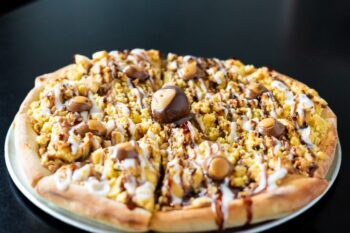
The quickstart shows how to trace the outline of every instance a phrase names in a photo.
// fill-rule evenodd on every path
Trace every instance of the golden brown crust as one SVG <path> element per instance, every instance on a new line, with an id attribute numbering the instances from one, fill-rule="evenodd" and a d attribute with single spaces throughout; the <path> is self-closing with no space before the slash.
<path id="1" fill-rule="evenodd" d="M 46 80 L 60 78 L 69 70 L 70 66 L 67 66 L 52 73 L 43 75 L 35 79 L 35 87 L 30 91 L 21 105 L 19 111 L 16 116 L 14 121 L 15 131 L 15 143 L 16 151 L 20 154 L 21 162 L 25 175 L 30 185 L 34 187 L 39 180 L 43 177 L 51 174 L 51 172 L 42 166 L 38 154 L 38 146 L 36 142 L 36 134 L 32 126 L 30 118 L 27 114 L 29 108 L 31 103 L 39 99 L 40 93 L 43 90 Z"/>
<path id="2" fill-rule="evenodd" d="M 337 126 L 337 120 L 336 116 L 330 108 L 328 108 L 324 110 L 323 116 L 330 124 L 329 130 L 327 135 L 324 140 L 322 140 L 319 146 L 322 151 L 326 153 L 326 158 L 319 162 L 317 163 L 318 167 L 314 173 L 315 178 L 316 177 L 325 178 L 331 166 L 334 159 L 335 154 L 338 141 Z"/>
<path id="3" fill-rule="evenodd" d="M 23 113 L 19 113 L 21 114 L 17 114 L 15 121 L 15 141 L 16 153 L 18 153 L 21 159 L 20 160 L 25 176 L 30 185 L 34 187 L 39 180 L 43 177 L 51 174 L 51 172 L 42 166 L 37 152 L 38 146 L 35 140 L 36 134 L 32 128 L 28 116 Z"/>
<path id="4" fill-rule="evenodd" d="M 104 197 L 101 197 L 91 194 L 82 186 L 71 184 L 67 190 L 59 190 L 56 185 L 54 177 L 53 175 L 44 178 L 39 181 L 36 187 L 37 192 L 46 199 L 62 207 L 80 215 L 99 221 L 125 231 L 143 232 L 148 230 L 148 224 L 151 217 L 151 213 L 141 208 L 136 208 L 132 210 L 128 209 L 126 205 Z"/>
<path id="5" fill-rule="evenodd" d="M 323 179 L 306 177 L 294 175 L 288 175 L 283 181 L 281 185 L 277 189 L 260 194 L 252 197 L 252 219 L 251 223 L 255 223 L 279 218 L 287 215 L 301 208 L 310 202 L 322 193 L 326 189 L 328 182 Z"/>
<path id="6" fill-rule="evenodd" d="M 211 207 L 205 207 L 203 208 L 193 209 L 175 210 L 171 211 L 157 212 L 153 214 L 150 224 L 150 230 L 162 232 L 190 232 L 203 231 L 214 230 L 218 229 L 218 225 L 215 221 L 216 219 L 216 215 L 213 211 Z M 247 221 L 247 215 L 245 205 L 243 199 L 238 199 L 231 202 L 228 211 L 228 219 L 225 223 L 224 227 L 235 227 L 244 225 Z"/>
<path id="7" fill-rule="evenodd" d="M 225 222 L 224 228 L 242 226 L 248 223 L 255 223 L 280 218 L 289 214 L 296 210 L 300 209 L 322 193 L 327 186 L 327 181 L 323 179 L 289 175 L 284 179 L 282 184 L 278 188 L 271 191 L 263 192 L 250 198 L 251 206 L 248 202 L 241 199 L 233 200 L 230 204 L 228 211 L 228 218 Z M 198 231 L 215 230 L 219 228 L 215 221 L 215 215 L 210 207 L 196 209 L 178 210 L 163 212 L 157 212 L 152 217 L 150 225 L 151 230 L 166 232 L 187 232 Z"/>

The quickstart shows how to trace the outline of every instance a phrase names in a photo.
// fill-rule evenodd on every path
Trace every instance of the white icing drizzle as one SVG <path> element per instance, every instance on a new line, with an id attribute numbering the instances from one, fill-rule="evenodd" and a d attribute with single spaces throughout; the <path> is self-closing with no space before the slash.
<path id="1" fill-rule="evenodd" d="M 125 140 L 125 136 L 124 136 L 125 134 L 125 130 L 122 126 L 117 120 L 116 123 L 116 127 L 118 131 L 119 133 L 120 131 L 121 137 L 121 142 L 124 142 Z"/>
<path id="2" fill-rule="evenodd" d="M 119 62 L 120 60 L 121 62 L 120 53 L 117 51 L 110 51 L 110 53 L 109 53 L 115 60 Z"/>
<path id="3" fill-rule="evenodd" d="M 252 110 L 249 108 L 247 108 L 246 117 L 247 115 L 248 119 L 252 119 Z"/>
<path id="4" fill-rule="evenodd" d="M 111 133 L 110 132 L 114 130 L 116 126 L 115 121 L 116 120 L 110 119 L 109 119 L 106 124 L 105 126 L 106 126 L 107 131 L 107 135 Z"/>
<path id="5" fill-rule="evenodd" d="M 140 48 L 136 48 L 132 50 L 131 49 L 130 54 L 141 56 L 143 59 L 148 60 L 148 57 L 145 50 Z"/>
<path id="6" fill-rule="evenodd" d="M 136 96 L 137 99 L 136 100 L 137 103 L 140 107 L 140 109 L 143 109 L 142 100 L 143 98 L 141 97 L 145 95 L 144 94 L 142 90 L 136 87 L 135 88 L 130 78 L 127 78 L 127 83 L 130 90 L 133 95 Z"/>
<path id="7" fill-rule="evenodd" d="M 92 103 L 92 107 L 89 112 L 90 112 L 90 116 L 91 115 L 99 120 L 102 120 L 103 116 L 103 113 L 101 109 L 98 105 L 94 99 L 93 95 L 90 91 L 88 97 L 90 99 Z"/>
<path id="8" fill-rule="evenodd" d="M 72 180 L 75 181 L 85 181 L 89 176 L 91 172 L 91 166 L 87 164 L 82 167 L 77 169 L 73 172 Z"/>
<path id="9" fill-rule="evenodd" d="M 285 92 L 289 91 L 288 89 L 282 82 L 278 81 L 277 82 L 276 80 L 272 82 L 271 85 L 272 87 L 280 89 L 280 90 Z"/>
<path id="10" fill-rule="evenodd" d="M 225 75 L 228 73 L 226 72 L 224 63 L 220 60 L 216 58 L 214 58 L 214 60 L 218 65 L 222 73 Z"/>
<path id="11" fill-rule="evenodd" d="M 270 175 L 269 174 L 268 181 L 268 186 L 267 191 L 273 190 L 274 189 L 278 187 L 276 183 L 278 180 L 282 179 L 286 176 L 287 172 L 287 169 L 282 167 L 278 167 L 274 173 Z"/>
<path id="12" fill-rule="evenodd" d="M 294 96 L 292 92 L 290 91 L 289 90 L 282 82 L 278 81 L 273 81 L 271 84 L 271 86 L 279 89 L 284 92 L 285 96 L 285 104 L 289 105 L 290 107 L 290 111 L 292 115 L 294 113 L 295 103 Z"/>
<path id="13" fill-rule="evenodd" d="M 69 130 L 68 144 L 69 142 L 70 144 L 71 152 L 73 155 L 77 154 L 79 146 L 80 140 L 79 142 L 78 136 L 74 134 L 74 132 L 77 126 L 73 127 Z"/>
<path id="14" fill-rule="evenodd" d="M 226 178 L 224 183 L 221 184 L 220 187 L 222 194 L 222 198 L 221 211 L 223 214 L 224 219 L 223 228 L 225 224 L 225 222 L 228 218 L 229 214 L 229 206 L 230 202 L 234 199 L 234 195 L 230 189 L 228 185 L 229 181 L 230 180 Z"/>
<path id="15" fill-rule="evenodd" d="M 230 127 L 229 142 L 232 143 L 237 139 L 237 134 L 236 129 L 237 125 L 236 122 L 231 122 Z"/>
<path id="16" fill-rule="evenodd" d="M 197 86 L 193 80 L 190 80 L 188 81 L 189 85 L 193 86 L 195 88 L 196 96 L 199 98 L 197 99 L 202 99 L 203 95 L 201 89 Z"/>
<path id="17" fill-rule="evenodd" d="M 175 158 L 169 162 L 168 165 L 169 167 L 173 167 L 173 169 L 176 173 L 171 176 L 172 181 L 178 185 L 181 186 L 182 182 L 180 175 L 179 176 L 180 167 L 178 163 L 178 158 Z M 174 195 L 170 189 L 170 194 L 172 198 L 172 203 L 175 204 L 181 204 L 182 202 L 182 198 L 178 197 L 175 194 Z"/>
<path id="18" fill-rule="evenodd" d="M 252 192 L 254 193 L 258 193 L 264 190 L 267 184 L 266 176 L 266 172 L 264 164 L 262 162 L 262 156 L 258 154 L 255 155 L 255 160 L 257 165 L 259 168 L 259 178 L 260 178 L 258 187 Z"/>
<path id="19" fill-rule="evenodd" d="M 141 139 L 138 143 L 140 148 L 141 148 L 143 155 L 147 158 L 149 157 L 149 153 L 150 153 L 148 148 L 148 144 L 146 143 L 142 140 Z M 142 167 L 142 162 L 141 165 Z"/>
<path id="20" fill-rule="evenodd" d="M 132 88 L 131 91 L 136 97 L 137 98 L 136 101 L 137 103 L 140 107 L 140 109 L 143 109 L 142 104 L 142 99 L 141 94 L 138 88 Z"/>
<path id="21" fill-rule="evenodd" d="M 223 72 L 219 71 L 217 72 L 213 75 L 214 82 L 215 81 L 218 85 L 222 84 L 222 79 L 224 75 Z"/>
<path id="22" fill-rule="evenodd" d="M 205 128 L 203 123 L 201 119 L 198 117 L 196 116 L 198 115 L 195 115 L 195 119 L 197 122 L 199 126 L 201 131 L 204 132 L 205 132 Z"/>
<path id="23" fill-rule="evenodd" d="M 306 109 L 311 108 L 313 111 L 314 109 L 314 103 L 304 94 L 299 94 L 298 97 L 299 102 L 299 106 L 305 109 L 306 107 Z"/>
<path id="24" fill-rule="evenodd" d="M 127 180 L 124 184 L 124 187 L 129 194 L 133 195 L 135 192 L 137 185 L 136 180 L 134 176 L 129 176 Z"/>
<path id="25" fill-rule="evenodd" d="M 192 141 L 195 146 L 198 145 L 195 143 L 195 139 L 196 131 L 191 122 L 189 121 L 188 120 L 187 125 L 188 127 L 190 132 Z"/>
<path id="26" fill-rule="evenodd" d="M 205 155 L 204 153 L 205 158 L 209 158 L 211 155 L 211 148 L 209 142 L 210 141 L 206 141 L 204 142 L 205 144 L 204 145 L 206 146 Z"/>
<path id="27" fill-rule="evenodd" d="M 62 167 L 55 172 L 54 178 L 56 185 L 57 188 L 62 191 L 66 190 L 69 186 L 71 182 L 72 175 L 72 171 L 69 167 L 65 166 L 63 167 Z"/>
<path id="28" fill-rule="evenodd" d="M 60 87 L 61 88 L 60 84 L 56 84 L 54 88 L 55 104 L 56 109 L 59 110 L 60 110 L 64 108 L 64 104 L 62 103 L 60 97 L 61 99 L 61 91 Z"/>
<path id="29" fill-rule="evenodd" d="M 121 109 L 123 115 L 129 116 L 130 115 L 130 111 L 127 105 L 123 103 L 117 103 L 116 106 Z"/>
<path id="30" fill-rule="evenodd" d="M 48 106 L 47 106 L 43 103 L 41 103 L 41 109 L 43 114 L 47 116 L 48 116 L 52 113 L 51 112 Z"/>
<path id="31" fill-rule="evenodd" d="M 89 115 L 88 111 L 84 111 L 80 113 L 80 114 L 84 121 L 87 121 L 88 119 L 88 113 Z"/>
<path id="32" fill-rule="evenodd" d="M 109 182 L 106 180 L 102 180 L 100 181 L 93 177 L 89 177 L 87 181 L 85 182 L 85 186 L 89 192 L 95 195 L 100 196 L 107 196 L 110 190 Z"/>
<path id="33" fill-rule="evenodd" d="M 292 161 L 294 158 L 294 154 L 291 152 L 290 152 L 287 157 L 288 160 Z"/>
<path id="34" fill-rule="evenodd" d="M 269 102 L 272 106 L 272 108 L 270 112 L 270 116 L 274 117 L 272 118 L 277 118 L 277 116 L 275 104 L 274 98 L 270 92 L 267 92 Z"/>
<path id="35" fill-rule="evenodd" d="M 274 150 L 273 151 L 275 155 L 277 154 L 280 149 L 282 145 L 280 141 L 278 139 L 274 138 L 273 137 L 274 145 Z"/>
<path id="36" fill-rule="evenodd" d="M 172 70 L 176 70 L 178 66 L 177 67 L 177 62 L 175 61 L 171 61 L 173 62 L 168 63 L 167 67 L 168 65 L 168 69 Z"/>
<path id="37" fill-rule="evenodd" d="M 133 139 L 135 134 L 136 128 L 134 123 L 129 117 L 128 119 L 129 125 L 128 129 L 130 134 L 131 134 L 132 139 Z"/>
<path id="38" fill-rule="evenodd" d="M 177 184 L 180 185 L 181 183 L 181 179 L 179 174 L 177 172 L 176 174 L 172 176 L 173 181 Z"/>
<path id="39" fill-rule="evenodd" d="M 217 143 L 213 143 L 211 146 L 212 152 L 215 154 L 219 153 L 220 149 L 218 144 Z"/>
<path id="40" fill-rule="evenodd" d="M 243 122 L 242 127 L 243 129 L 247 131 L 251 131 L 254 130 L 252 126 L 252 120 L 247 120 Z"/>
<path id="41" fill-rule="evenodd" d="M 136 167 L 136 162 L 134 158 L 127 158 L 129 159 L 124 159 L 121 164 L 121 168 L 125 170 L 129 170 L 130 168 L 135 169 Z"/>
<path id="42" fill-rule="evenodd" d="M 311 128 L 308 125 L 308 127 L 301 129 L 298 130 L 300 134 L 303 141 L 309 145 L 312 146 L 313 144 L 310 139 Z"/>
<path id="43" fill-rule="evenodd" d="M 101 67 L 99 63 L 95 63 L 90 70 L 92 73 L 96 74 L 100 74 L 101 72 Z"/>
<path id="44" fill-rule="evenodd" d="M 140 186 L 136 188 L 135 193 L 135 199 L 140 200 L 146 200 L 153 199 L 154 197 L 154 186 L 153 184 L 149 182 L 146 182 Z"/>
<path id="45" fill-rule="evenodd" d="M 208 90 L 205 84 L 203 79 L 201 78 L 198 79 L 198 80 L 200 84 L 201 89 L 205 92 L 208 93 Z"/>
<path id="46" fill-rule="evenodd" d="M 309 109 L 310 109 L 311 113 L 314 113 L 314 103 L 304 94 L 299 94 L 298 97 L 298 102 L 299 100 L 297 107 L 297 111 L 299 116 L 303 119 L 304 119 L 304 114 L 305 114 L 304 110 Z"/>
<path id="47" fill-rule="evenodd" d="M 196 59 L 191 55 L 186 55 L 183 57 L 183 61 L 187 63 L 188 62 L 192 59 Z"/>

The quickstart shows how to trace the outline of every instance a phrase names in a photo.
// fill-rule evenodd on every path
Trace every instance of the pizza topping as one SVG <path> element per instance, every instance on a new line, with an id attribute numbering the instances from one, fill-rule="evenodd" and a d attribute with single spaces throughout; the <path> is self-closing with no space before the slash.
<path id="1" fill-rule="evenodd" d="M 82 56 L 76 56 L 76 65 L 61 79 L 49 81 L 40 96 L 40 100 L 33 102 L 28 113 L 32 118 L 42 164 L 51 171 L 59 170 L 55 175 L 58 186 L 64 191 L 71 181 L 84 186 L 91 192 L 124 203 L 131 208 L 140 207 L 150 211 L 209 206 L 211 199 L 222 224 L 228 217 L 230 200 L 243 197 L 245 203 L 249 203 L 249 197 L 265 191 L 275 189 L 289 172 L 310 176 L 315 167 L 315 160 L 326 156 L 317 146 L 328 131 L 328 125 L 321 115 L 326 104 L 313 90 L 293 84 L 269 73 L 267 69 L 244 65 L 236 60 L 201 59 L 191 56 L 178 56 L 170 53 L 166 62 L 162 62 L 158 51 L 136 49 L 129 51 L 101 52 L 94 54 L 92 59 Z M 278 157 L 279 165 L 275 166 Z M 64 164 L 76 165 L 70 167 Z"/>
<path id="2" fill-rule="evenodd" d="M 175 86 L 166 86 L 156 92 L 153 96 L 151 105 L 152 113 L 153 118 L 160 123 L 172 123 L 180 120 L 189 116 L 190 114 L 190 108 L 188 100 L 186 95 L 179 87 Z"/>
<path id="3" fill-rule="evenodd" d="M 259 132 L 263 135 L 278 137 L 285 133 L 285 126 L 277 120 L 273 118 L 266 118 L 259 122 L 258 126 Z"/>
<path id="4" fill-rule="evenodd" d="M 125 67 L 123 71 L 128 77 L 132 79 L 136 79 L 140 81 L 140 82 L 144 82 L 146 80 L 150 77 L 148 73 L 144 70 L 138 67 L 131 65 L 129 65 Z"/>
<path id="5" fill-rule="evenodd" d="M 128 142 L 125 143 L 117 144 L 115 154 L 116 158 L 120 161 L 128 159 L 131 159 L 138 158 L 138 152 L 136 148 L 132 143 Z"/>
<path id="6" fill-rule="evenodd" d="M 187 63 L 178 71 L 180 77 L 187 81 L 191 79 L 198 78 L 203 78 L 205 75 L 204 71 L 201 68 L 194 59 L 189 59 Z"/>
<path id="7" fill-rule="evenodd" d="M 68 141 L 71 145 L 71 153 L 74 155 L 76 155 L 78 151 L 79 147 L 79 142 L 80 142 L 76 135 L 74 133 L 74 129 L 73 127 L 70 131 L 69 129 L 69 134 Z"/>
<path id="8" fill-rule="evenodd" d="M 232 170 L 232 167 L 230 163 L 225 157 L 221 156 L 216 156 L 209 159 L 211 160 L 208 163 L 207 168 L 207 172 L 208 176 L 214 180 L 218 180 L 218 181 L 222 180 L 230 174 Z"/>
<path id="9" fill-rule="evenodd" d="M 107 196 L 110 190 L 109 182 L 106 180 L 102 180 L 100 181 L 93 177 L 89 177 L 87 181 L 85 182 L 85 186 L 89 192 L 95 195 L 100 196 Z"/>
<path id="10" fill-rule="evenodd" d="M 90 176 L 91 172 L 91 166 L 88 164 L 87 164 L 82 167 L 75 170 L 74 170 L 72 178 L 72 181 L 76 181 L 75 182 L 79 181 L 83 181 L 88 180 L 86 179 Z"/>
<path id="11" fill-rule="evenodd" d="M 290 108 L 290 114 L 292 114 L 294 113 L 295 103 L 294 96 L 293 92 L 289 90 L 285 84 L 280 81 L 273 81 L 271 85 L 273 87 L 278 89 L 284 93 L 285 99 L 285 104 L 287 104 Z"/>
<path id="12" fill-rule="evenodd" d="M 62 102 L 61 90 L 61 86 L 60 84 L 56 84 L 54 88 L 55 105 L 55 106 L 57 110 L 60 110 L 64 108 L 64 104 Z"/>
<path id="13" fill-rule="evenodd" d="M 76 96 L 69 100 L 67 106 L 67 110 L 73 112 L 79 112 L 88 111 L 92 108 L 92 104 L 90 100 L 87 97 L 83 96 Z"/>
<path id="14" fill-rule="evenodd" d="M 259 170 L 259 175 L 258 180 L 259 178 L 258 186 L 254 191 L 254 193 L 259 193 L 265 189 L 267 185 L 266 174 L 266 169 L 264 165 L 262 160 L 262 156 L 257 154 L 256 156 L 255 154 L 255 161 L 257 166 Z"/>
<path id="15" fill-rule="evenodd" d="M 278 159 L 278 163 L 277 168 L 274 172 L 274 173 L 269 175 L 268 180 L 268 186 L 267 191 L 268 191 L 272 190 L 278 187 L 277 184 L 278 181 L 284 178 L 287 174 L 287 169 L 283 167 L 281 167 L 281 163 L 280 159 Z"/>
<path id="16" fill-rule="evenodd" d="M 223 228 L 225 225 L 225 221 L 228 219 L 229 215 L 229 206 L 230 202 L 234 199 L 234 195 L 228 185 L 228 182 L 226 182 L 220 185 L 220 189 L 222 194 L 222 198 L 221 211 L 223 215 Z"/>
<path id="17" fill-rule="evenodd" d="M 86 133 L 89 132 L 89 128 L 87 124 L 85 123 L 87 122 L 82 121 L 84 122 L 82 122 L 77 125 L 73 127 L 73 130 L 78 134 L 83 137 L 83 135 L 84 137 Z"/>
<path id="18" fill-rule="evenodd" d="M 83 70 L 84 72 L 88 70 L 92 65 L 91 61 L 88 57 L 81 55 L 78 54 L 74 56 L 75 60 L 75 63 L 79 65 Z"/>
<path id="19" fill-rule="evenodd" d="M 100 136 L 104 136 L 106 134 L 107 130 L 104 124 L 97 120 L 89 120 L 87 124 L 88 127 L 91 132 L 96 135 Z"/>
<path id="20" fill-rule="evenodd" d="M 312 146 L 313 144 L 310 139 L 310 131 L 311 131 L 310 127 L 305 127 L 307 128 L 300 129 L 298 130 L 301 136 L 301 138 L 308 146 Z"/>
<path id="21" fill-rule="evenodd" d="M 258 83 L 252 83 L 248 85 L 245 91 L 245 95 L 247 99 L 254 99 L 259 96 L 263 93 L 267 91 L 267 90 L 262 84 Z"/>
<path id="22" fill-rule="evenodd" d="M 56 172 L 54 175 L 55 183 L 56 183 L 56 187 L 60 190 L 66 190 L 69 186 L 71 182 L 72 176 L 72 171 L 69 167 L 65 166 L 66 167 L 62 167 L 58 170 Z"/>

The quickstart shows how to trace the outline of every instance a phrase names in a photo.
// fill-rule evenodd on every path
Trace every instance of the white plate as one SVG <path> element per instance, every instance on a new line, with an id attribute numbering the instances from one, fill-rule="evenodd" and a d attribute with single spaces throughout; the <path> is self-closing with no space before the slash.
<path id="1" fill-rule="evenodd" d="M 80 216 L 65 210 L 49 202 L 39 196 L 31 187 L 26 180 L 26 179 L 18 162 L 19 159 L 15 149 L 14 143 L 15 139 L 13 126 L 11 125 L 6 136 L 5 147 L 5 159 L 7 168 L 12 179 L 17 187 L 32 203 L 45 212 L 66 223 L 87 231 L 103 233 L 118 232 L 114 228 Z M 296 217 L 311 207 L 322 198 L 333 184 L 339 172 L 341 161 L 341 149 L 340 144 L 338 144 L 333 164 L 326 178 L 329 182 L 327 189 L 319 196 L 307 205 L 301 209 L 283 218 L 256 225 L 252 225 L 238 232 L 245 233 L 260 232 L 274 227 Z M 229 229 L 224 232 L 229 232 Z"/>

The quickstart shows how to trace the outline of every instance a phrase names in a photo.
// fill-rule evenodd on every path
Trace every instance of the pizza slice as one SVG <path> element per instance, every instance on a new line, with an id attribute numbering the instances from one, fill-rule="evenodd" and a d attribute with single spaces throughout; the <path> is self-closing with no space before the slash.
<path id="1" fill-rule="evenodd" d="M 215 85 L 209 86 L 213 91 L 199 91 L 193 83 L 199 79 L 205 79 L 211 84 L 209 69 L 218 70 L 217 63 L 208 64 L 204 75 L 199 78 L 195 76 L 182 87 L 190 106 L 190 119 L 178 116 L 188 121 L 174 120 L 166 131 L 169 132 L 167 159 L 163 184 L 159 201 L 159 211 L 154 214 L 151 223 L 151 229 L 158 231 L 200 231 L 214 229 L 220 229 L 254 223 L 282 217 L 300 208 L 322 193 L 327 184 L 324 171 L 329 169 L 329 161 L 332 161 L 337 138 L 335 130 L 335 116 L 315 91 L 293 81 L 265 68 L 256 69 L 252 66 L 240 67 L 242 63 L 232 60 L 221 61 L 227 71 L 226 76 L 226 90 L 215 90 Z M 167 82 L 181 86 L 183 77 L 172 74 Z M 296 102 L 292 110 L 287 98 Z M 176 73 L 181 75 L 181 65 Z M 161 89 L 163 96 L 168 95 Z M 277 86 L 283 90 L 279 93 Z M 169 223 L 178 222 L 175 226 Z M 192 62 L 191 57 L 186 60 Z M 172 101 L 176 101 L 176 94 Z M 328 141 L 326 148 L 324 141 Z"/>
<path id="2" fill-rule="evenodd" d="M 79 55 L 75 55 L 75 64 L 53 73 L 37 78 L 35 87 L 27 97 L 16 117 L 15 128 L 17 150 L 23 152 L 21 157 L 25 173 L 30 183 L 35 186 L 39 194 L 56 203 L 75 212 L 107 222 L 118 224 L 123 229 L 145 230 L 154 207 L 154 194 L 160 175 L 160 166 L 159 147 L 162 139 L 158 135 L 159 125 L 151 121 L 150 102 L 153 91 L 160 83 L 161 59 L 158 51 L 135 49 L 135 50 L 119 52 L 115 51 L 108 53 L 103 51 L 93 54 L 92 59 Z M 111 204 L 110 211 L 120 210 L 128 213 L 119 217 L 107 211 Z M 95 201 L 103 206 L 96 207 L 90 204 Z"/>

